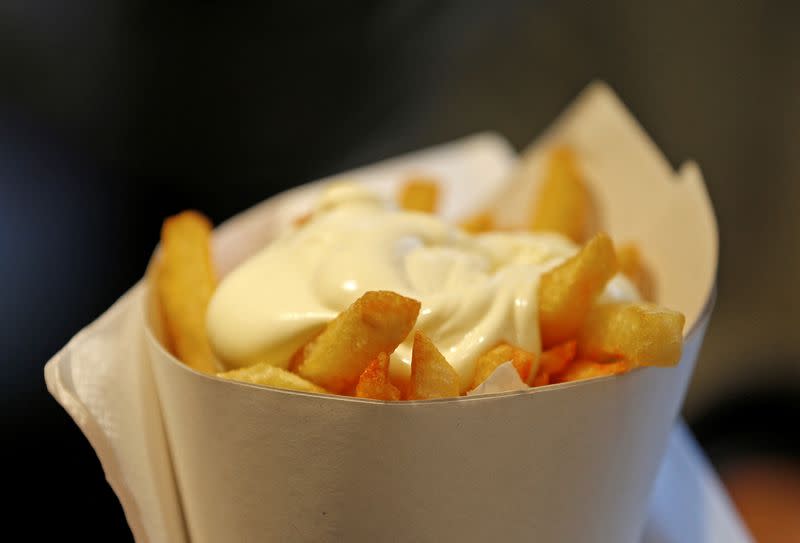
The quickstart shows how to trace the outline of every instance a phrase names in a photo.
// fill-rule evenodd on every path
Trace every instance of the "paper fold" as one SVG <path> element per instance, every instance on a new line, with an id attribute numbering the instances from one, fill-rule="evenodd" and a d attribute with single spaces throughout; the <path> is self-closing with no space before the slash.
<path id="1" fill-rule="evenodd" d="M 143 325 L 145 290 L 143 283 L 139 283 L 120 299 L 100 318 L 72 339 L 45 367 L 45 377 L 48 389 L 76 422 L 90 442 L 102 464 L 107 480 L 119 499 L 136 542 L 186 541 L 185 530 L 154 382 L 146 353 L 145 330 Z"/>

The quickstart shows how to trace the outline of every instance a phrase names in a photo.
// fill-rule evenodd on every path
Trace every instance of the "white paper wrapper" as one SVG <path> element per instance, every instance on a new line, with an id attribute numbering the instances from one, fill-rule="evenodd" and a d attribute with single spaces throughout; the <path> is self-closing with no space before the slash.
<path id="1" fill-rule="evenodd" d="M 78 344 L 91 352 L 92 344 L 75 340 L 46 367 L 48 387 L 77 420 L 101 421 L 95 433 L 82 426 L 96 449 L 139 540 L 180 541 L 186 534 L 193 541 L 304 541 L 381 540 L 438 541 L 636 541 L 644 521 L 648 494 L 696 359 L 712 304 L 717 251 L 715 223 L 698 168 L 688 164 L 677 177 L 609 90 L 595 84 L 524 157 L 525 167 L 536 173 L 547 145 L 557 140 L 575 146 L 603 214 L 602 223 L 615 239 L 638 240 L 657 274 L 660 301 L 687 314 L 687 333 L 683 358 L 678 368 L 637 370 L 623 376 L 517 392 L 427 402 L 385 403 L 284 391 L 224 381 L 193 372 L 166 353 L 150 333 L 145 336 L 150 366 L 140 352 L 145 292 L 137 286 L 125 313 L 109 313 L 93 327 L 95 334 L 103 322 L 110 329 L 130 329 L 131 352 L 114 354 L 131 362 L 130 381 L 99 377 L 87 380 L 80 401 L 74 401 L 75 367 L 63 362 Z M 390 195 L 406 174 L 425 171 L 446 182 L 445 214 L 453 218 L 479 208 L 492 197 L 512 221 L 527 210 L 518 205 L 532 189 L 518 178 L 501 183 L 509 163 L 496 158 L 510 153 L 499 140 L 484 137 L 414 157 L 413 163 L 401 160 L 348 175 Z M 320 184 L 313 184 L 272 199 L 222 225 L 215 238 L 215 252 L 223 273 L 271 238 L 276 230 L 308 208 Z M 138 404 L 120 421 L 105 394 L 110 385 L 119 388 L 119 403 Z M 124 395 L 153 398 L 150 367 L 156 380 L 164 430 L 158 417 L 159 401 L 139 402 Z M 165 508 L 158 525 L 148 522 L 158 508 Z M 138 442 L 130 427 L 142 429 Z M 174 478 L 164 455 L 171 455 Z M 115 430 L 130 437 L 116 440 Z"/>
<path id="2" fill-rule="evenodd" d="M 530 387 L 520 378 L 518 372 L 510 360 L 501 364 L 479 385 L 466 393 L 469 396 L 526 390 Z"/>

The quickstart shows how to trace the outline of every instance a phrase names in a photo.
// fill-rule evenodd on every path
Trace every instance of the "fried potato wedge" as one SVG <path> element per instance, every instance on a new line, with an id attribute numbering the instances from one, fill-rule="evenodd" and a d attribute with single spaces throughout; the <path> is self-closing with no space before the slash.
<path id="1" fill-rule="evenodd" d="M 194 369 L 211 374 L 216 371 L 216 360 L 207 337 L 205 321 L 207 306 L 216 287 L 217 281 L 211 258 L 210 244 L 212 225 L 206 217 L 196 211 L 186 211 L 164 220 L 161 235 L 161 254 L 155 275 L 155 285 L 171 350 L 175 356 Z"/>
<path id="2" fill-rule="evenodd" d="M 407 181 L 401 188 L 398 197 L 400 207 L 405 210 L 429 213 L 433 213 L 437 211 L 440 190 L 439 186 L 435 180 L 427 178 L 414 178 Z"/>
<path id="3" fill-rule="evenodd" d="M 301 376 L 333 392 L 341 392 L 355 385 L 364 369 L 381 353 L 391 353 L 408 336 L 416 321 L 420 308 L 420 302 L 389 291 L 371 291 L 366 293 L 330 323 L 311 344 L 297 370 Z"/>
<path id="4" fill-rule="evenodd" d="M 532 231 L 552 231 L 560 233 L 578 243 L 583 242 L 586 238 L 592 211 L 589 193 L 577 166 L 575 155 L 569 147 L 559 147 L 551 153 L 547 166 L 546 174 L 538 194 L 530 225 Z"/>
<path id="5" fill-rule="evenodd" d="M 539 321 L 543 347 L 548 348 L 576 337 L 585 318 L 597 297 L 603 290 L 606 284 L 617 272 L 616 256 L 612 242 L 606 234 L 600 233 L 591 239 L 578 253 L 555 268 L 542 275 L 538 291 Z"/>
<path id="6" fill-rule="evenodd" d="M 478 386 L 482 383 L 494 372 L 497 367 L 506 362 L 511 361 L 523 381 L 526 382 L 528 378 L 536 358 L 535 354 L 513 346 L 506 343 L 502 343 L 482 355 L 477 359 L 475 373 L 473 380 L 472 389 Z"/>
<path id="7" fill-rule="evenodd" d="M 325 389 L 287 370 L 271 365 L 265 361 L 254 365 L 225 372 L 218 373 L 217 376 L 223 378 L 231 380 L 286 389 L 308 392 L 327 393 Z"/>
<path id="8" fill-rule="evenodd" d="M 623 303 L 599 304 L 590 311 L 578 335 L 578 357 L 592 360 L 603 361 L 621 358 L 636 365 L 657 366 L 674 366 L 680 361 L 683 340 L 682 333 L 686 317 L 681 313 L 652 304 L 651 303 Z"/>
<path id="9" fill-rule="evenodd" d="M 529 376 L 529 380 L 528 384 L 531 386 L 539 386 L 550 383 L 550 376 L 564 372 L 569 364 L 574 360 L 577 350 L 577 344 L 575 340 L 570 340 L 542 352 L 539 359 L 538 369 L 535 375 Z"/>
<path id="10" fill-rule="evenodd" d="M 471 216 L 463 220 L 460 224 L 461 229 L 467 232 L 474 234 L 490 231 L 494 229 L 494 220 L 492 216 L 489 212 L 483 212 Z"/>
<path id="11" fill-rule="evenodd" d="M 552 382 L 558 383 L 582 380 L 626 373 L 636 366 L 630 362 L 625 360 L 621 360 L 605 363 L 600 363 L 589 360 L 580 359 L 570 364 L 566 371 L 553 377 Z"/>
<path id="12" fill-rule="evenodd" d="M 617 248 L 617 258 L 619 267 L 619 271 L 629 278 L 634 284 L 644 300 L 650 301 L 654 300 L 655 292 L 655 281 L 653 276 L 643 259 L 638 246 L 632 243 L 627 243 Z"/>
<path id="13" fill-rule="evenodd" d="M 355 397 L 389 401 L 400 400 L 401 396 L 400 389 L 393 384 L 389 378 L 389 356 L 385 353 L 380 353 L 376 359 L 372 361 L 362 373 L 356 386 L 355 391 Z"/>
<path id="14" fill-rule="evenodd" d="M 409 386 L 408 400 L 414 400 L 453 397 L 459 396 L 459 377 L 457 373 L 431 341 L 424 333 L 417 331 L 415 334 L 412 355 L 411 376 Z"/>

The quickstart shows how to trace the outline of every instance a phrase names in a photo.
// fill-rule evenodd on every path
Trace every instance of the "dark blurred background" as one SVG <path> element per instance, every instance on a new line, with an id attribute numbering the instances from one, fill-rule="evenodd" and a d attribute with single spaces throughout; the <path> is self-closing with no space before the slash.
<path id="1" fill-rule="evenodd" d="M 784 502 L 800 504 L 798 425 L 800 418 L 800 287 L 800 5 L 752 0 L 736 2 L 675 2 L 433 1 L 406 0 L 330 3 L 201 2 L 6 0 L 0 1 L 0 276 L 4 290 L 0 323 L 3 432 L 13 499 L 20 511 L 38 512 L 45 521 L 25 525 L 33 539 L 56 529 L 85 539 L 130 540 L 122 512 L 88 443 L 44 388 L 42 366 L 71 336 L 95 318 L 141 276 L 165 215 L 194 206 L 219 221 L 283 189 L 351 167 L 489 128 L 501 132 L 519 147 L 531 141 L 589 81 L 598 77 L 610 82 L 675 165 L 690 157 L 702 165 L 720 224 L 721 254 L 718 303 L 684 413 L 744 512 L 759 511 L 782 484 Z M 753 479 L 762 493 L 753 499 Z"/>

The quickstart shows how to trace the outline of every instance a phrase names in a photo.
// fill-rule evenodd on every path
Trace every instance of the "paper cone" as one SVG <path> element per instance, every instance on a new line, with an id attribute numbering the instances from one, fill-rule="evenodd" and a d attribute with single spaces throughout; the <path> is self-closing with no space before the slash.
<path id="1" fill-rule="evenodd" d="M 192 371 L 169 355 L 158 341 L 158 326 L 150 326 L 148 345 L 187 530 L 192 541 L 451 541 L 634 542 L 640 535 L 651 485 L 698 354 L 711 311 L 717 256 L 716 224 L 698 168 L 690 163 L 677 176 L 607 86 L 593 84 L 524 157 L 524 169 L 536 177 L 548 146 L 562 142 L 574 146 L 603 216 L 602 223 L 615 239 L 638 241 L 657 275 L 660 302 L 687 314 L 684 356 L 676 368 L 643 368 L 621 376 L 512 393 L 420 402 L 390 403 L 279 390 L 226 381 Z M 223 273 L 274 236 L 277 230 L 309 207 L 322 183 L 315 183 L 271 199 L 220 227 L 215 237 L 215 253 Z M 503 170 L 486 171 L 485 183 L 458 190 L 459 172 L 451 171 L 439 152 L 431 163 L 416 165 L 446 182 L 447 215 L 455 217 L 493 201 L 513 221 L 524 216 L 534 187 L 521 176 L 499 185 Z M 363 169 L 348 176 L 391 196 L 407 171 L 401 162 L 379 170 Z M 470 166 L 480 171 L 480 156 Z"/>

